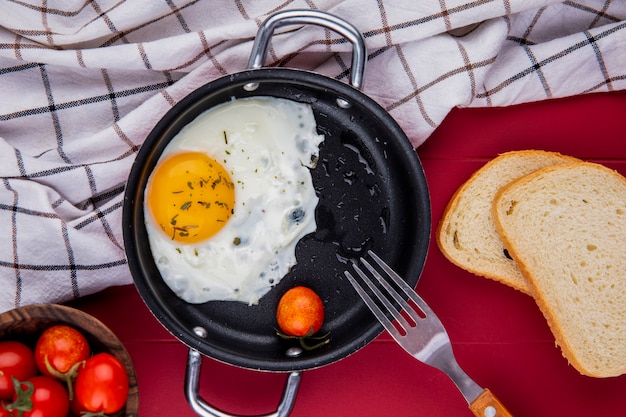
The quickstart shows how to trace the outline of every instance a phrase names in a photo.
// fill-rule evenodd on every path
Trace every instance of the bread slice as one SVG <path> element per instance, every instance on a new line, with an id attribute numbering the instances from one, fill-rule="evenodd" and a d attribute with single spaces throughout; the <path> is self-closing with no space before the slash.
<path id="1" fill-rule="evenodd" d="M 464 269 L 478 275 L 500 281 L 526 293 L 530 293 L 531 289 L 514 261 L 510 258 L 496 229 L 492 214 L 492 203 L 497 191 L 503 186 L 515 179 L 543 167 L 568 162 L 579 161 L 578 159 L 557 153 L 537 150 L 523 150 L 504 153 L 493 159 L 472 175 L 455 193 L 448 204 L 440 221 L 436 235 L 440 250 L 451 262 Z"/>
<path id="2" fill-rule="evenodd" d="M 523 273 L 533 286 L 535 300 L 546 318 L 563 354 L 580 373 L 596 377 L 611 377 L 626 373 L 626 259 L 624 248 L 626 241 L 626 179 L 618 173 L 604 166 L 587 162 L 577 162 L 543 168 L 517 180 L 501 189 L 494 200 L 493 213 L 497 229 Z"/>

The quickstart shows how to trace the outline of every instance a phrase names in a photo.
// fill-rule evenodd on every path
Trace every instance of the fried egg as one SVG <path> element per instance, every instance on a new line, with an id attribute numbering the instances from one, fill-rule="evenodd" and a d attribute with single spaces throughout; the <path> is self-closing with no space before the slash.
<path id="1" fill-rule="evenodd" d="M 295 246 L 302 238 L 316 230 L 315 209 L 318 202 L 310 171 L 315 165 L 324 136 L 318 135 L 311 106 L 290 100 L 268 97 L 236 99 L 207 110 L 180 131 L 166 147 L 148 181 L 144 202 L 145 219 L 151 251 L 156 265 L 165 283 L 181 298 L 190 303 L 201 303 L 213 300 L 231 300 L 254 304 L 283 278 L 296 263 Z"/>

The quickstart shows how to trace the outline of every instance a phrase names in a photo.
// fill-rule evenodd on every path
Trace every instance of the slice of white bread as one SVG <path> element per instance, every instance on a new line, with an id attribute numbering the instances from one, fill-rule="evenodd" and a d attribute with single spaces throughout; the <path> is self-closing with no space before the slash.
<path id="1" fill-rule="evenodd" d="M 558 165 L 541 169 L 521 178 L 502 188 L 496 195 L 493 206 L 493 213 L 497 229 L 526 278 L 531 281 L 534 297 L 545 317 L 563 354 L 580 373 L 596 377 L 611 377 L 626 373 L 626 259 L 624 248 L 626 241 L 626 179 L 618 173 L 604 166 L 587 162 L 578 162 Z"/>
<path id="2" fill-rule="evenodd" d="M 515 262 L 510 258 L 496 229 L 492 213 L 492 203 L 497 191 L 503 186 L 515 179 L 543 167 L 561 163 L 579 161 L 573 157 L 562 155 L 558 153 L 538 150 L 524 150 L 504 153 L 493 159 L 472 175 L 455 193 L 448 204 L 440 221 L 436 235 L 440 250 L 451 262 L 472 273 L 502 282 L 526 293 L 532 293 L 528 281 L 523 277 Z"/>

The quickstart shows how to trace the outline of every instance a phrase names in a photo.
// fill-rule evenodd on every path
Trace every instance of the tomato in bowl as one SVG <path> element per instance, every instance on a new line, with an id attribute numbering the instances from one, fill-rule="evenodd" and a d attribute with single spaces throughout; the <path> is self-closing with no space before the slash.
<path id="1" fill-rule="evenodd" d="M 136 373 L 130 356 L 123 344 L 111 330 L 96 318 L 80 310 L 66 306 L 54 304 L 38 304 L 20 307 L 0 314 L 0 345 L 7 342 L 23 345 L 31 350 L 36 370 L 36 378 L 55 378 L 69 391 L 66 381 L 62 377 L 73 371 L 68 368 L 74 365 L 76 374 L 72 376 L 72 387 L 76 392 L 72 392 L 71 406 L 67 416 L 76 417 L 85 409 L 77 403 L 77 391 L 81 390 L 80 395 L 85 403 L 93 401 L 87 397 L 91 393 L 80 386 L 93 386 L 93 379 L 78 385 L 78 375 L 83 374 L 82 380 L 88 379 L 88 370 L 102 362 L 115 367 L 117 388 L 109 392 L 110 403 L 97 405 L 114 411 L 105 415 L 115 417 L 137 417 L 139 397 Z M 82 351 L 82 356 L 76 357 L 69 365 L 65 363 L 70 359 L 67 355 L 56 358 L 43 359 L 44 354 L 54 350 L 58 353 L 61 348 L 53 348 L 41 341 L 48 337 L 57 342 L 70 343 L 70 353 L 87 342 L 88 352 Z M 0 378 L 0 395 L 2 394 L 3 382 Z M 100 381 L 105 390 L 107 381 Z M 84 342 L 80 340 L 80 336 L 84 336 Z M 12 400 L 3 400 L 5 404 Z M 0 412 L 5 410 L 0 406 Z"/>

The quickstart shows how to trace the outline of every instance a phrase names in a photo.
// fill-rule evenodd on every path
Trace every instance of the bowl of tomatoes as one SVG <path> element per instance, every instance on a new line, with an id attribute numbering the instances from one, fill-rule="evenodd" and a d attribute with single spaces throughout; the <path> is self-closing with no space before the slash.
<path id="1" fill-rule="evenodd" d="M 75 308 L 54 304 L 40 304 L 20 307 L 0 314 L 0 417 L 31 416 L 62 417 L 78 417 L 82 415 L 117 417 L 136 417 L 138 412 L 138 390 L 136 374 L 130 356 L 122 343 L 110 329 L 96 318 Z"/>

